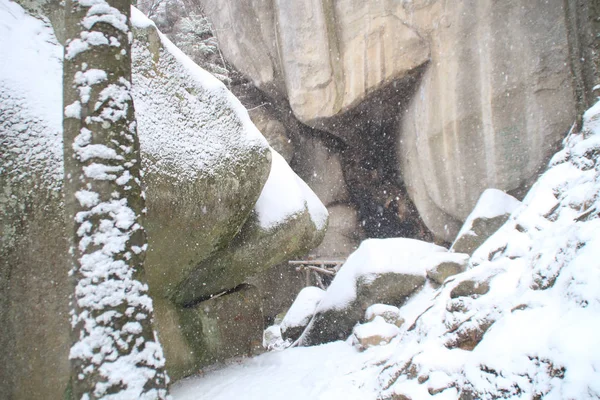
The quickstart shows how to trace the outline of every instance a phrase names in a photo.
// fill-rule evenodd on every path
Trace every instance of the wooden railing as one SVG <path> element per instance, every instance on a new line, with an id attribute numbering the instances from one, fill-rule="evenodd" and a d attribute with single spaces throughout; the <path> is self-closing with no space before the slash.
<path id="1" fill-rule="evenodd" d="M 313 275 L 316 286 L 325 289 L 328 287 L 331 281 L 346 260 L 316 260 L 295 260 L 289 261 L 289 264 L 295 266 L 297 271 L 301 272 L 305 272 L 306 280 L 306 287 L 311 285 L 310 279 Z"/>

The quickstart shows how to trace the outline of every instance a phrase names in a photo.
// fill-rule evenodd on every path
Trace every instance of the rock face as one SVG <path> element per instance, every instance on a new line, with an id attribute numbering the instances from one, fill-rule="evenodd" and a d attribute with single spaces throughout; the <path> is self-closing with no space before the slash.
<path id="1" fill-rule="evenodd" d="M 345 111 L 357 104 L 368 94 L 401 77 L 428 60 L 429 50 L 427 43 L 406 21 L 397 17 L 402 11 L 401 3 L 394 1 L 363 2 L 354 0 L 294 2 L 253 0 L 249 2 L 202 0 L 205 10 L 213 22 L 225 56 L 243 73 L 251 78 L 256 86 L 277 98 L 287 98 L 296 116 L 303 122 L 310 124 L 317 120 L 330 117 Z"/>
<path id="2" fill-rule="evenodd" d="M 327 224 L 327 210 L 303 181 L 295 175 L 280 155 L 273 151 L 273 161 L 272 170 L 250 218 L 228 247 L 198 264 L 191 274 L 180 284 L 172 298 L 179 304 L 184 305 L 206 299 L 212 296 L 236 287 L 252 276 L 282 262 L 307 252 L 320 243 L 324 236 Z"/>
<path id="3" fill-rule="evenodd" d="M 438 235 L 449 241 L 457 231 L 457 221 L 464 221 L 483 190 L 488 187 L 495 187 L 505 191 L 514 191 L 529 187 L 559 141 L 569 129 L 576 114 L 576 106 L 569 54 L 569 38 L 567 14 L 562 3 L 506 1 L 474 1 L 430 2 L 426 8 L 412 10 L 409 14 L 420 32 L 425 32 L 431 47 L 431 62 L 414 97 L 402 119 L 398 152 L 402 172 L 409 192 L 426 224 Z"/>
<path id="4" fill-rule="evenodd" d="M 396 152 L 393 168 L 400 172 L 402 184 L 426 225 L 440 241 L 452 241 L 483 190 L 490 186 L 521 196 L 529 187 L 585 102 L 590 103 L 593 80 L 580 58 L 592 58 L 597 63 L 590 27 L 593 22 L 593 6 L 581 1 L 562 4 L 535 0 L 524 5 L 519 1 L 406 1 L 384 0 L 361 2 L 354 0 L 329 1 L 313 0 L 301 4 L 271 0 L 235 1 L 200 0 L 213 23 L 224 55 L 259 88 L 278 102 L 288 102 L 296 117 L 305 124 L 320 127 L 348 142 L 355 141 L 348 132 L 359 126 L 359 134 L 374 141 L 381 129 L 372 129 L 368 121 L 376 120 L 378 111 L 392 104 L 397 105 L 394 137 Z M 380 107 L 360 108 L 375 97 L 387 100 Z M 414 75 L 420 80 L 414 88 L 402 79 Z M 394 193 L 401 199 L 399 208 L 412 204 Z M 387 190 L 384 179 L 379 185 L 382 192 Z M 359 179 L 364 183 L 370 178 L 364 173 Z M 343 168 L 348 179 L 351 164 Z M 383 237 L 376 231 L 369 236 Z M 406 214 L 400 210 L 401 221 Z M 359 169 L 373 170 L 361 165 Z M 418 229 L 414 234 L 424 236 Z"/>
<path id="5" fill-rule="evenodd" d="M 201 360 L 200 365 L 206 365 L 233 357 L 249 355 L 260 351 L 262 345 L 263 319 L 260 294 L 257 289 L 251 286 L 245 286 L 236 292 L 205 301 L 195 306 L 181 310 L 182 331 L 195 355 L 196 360 Z"/>
<path id="6" fill-rule="evenodd" d="M 329 219 L 328 231 L 320 245 L 311 251 L 318 257 L 342 258 L 346 257 L 357 248 L 362 236 L 358 215 L 356 210 L 350 205 L 339 204 L 328 207 Z"/>
<path id="7" fill-rule="evenodd" d="M 67 357 L 70 344 L 70 336 L 68 299 L 71 289 L 68 279 L 69 263 L 67 255 L 68 247 L 64 223 L 64 209 L 61 190 L 63 173 L 62 146 L 62 64 L 62 50 L 50 25 L 29 15 L 17 3 L 1 0 L 0 5 L 0 60 L 0 171 L 0 348 L 0 399 L 62 398 L 71 368 Z"/>
<path id="8" fill-rule="evenodd" d="M 443 284 L 447 278 L 465 271 L 469 260 L 469 255 L 461 253 L 440 253 L 429 257 L 427 261 L 428 265 L 426 268 L 427 278 L 439 285 Z"/>
<path id="9" fill-rule="evenodd" d="M 249 114 L 254 124 L 267 140 L 272 148 L 275 150 L 289 163 L 293 157 L 294 149 L 290 139 L 287 134 L 287 130 L 283 123 L 278 120 L 269 110 L 257 105 L 251 110 L 249 110 Z"/>

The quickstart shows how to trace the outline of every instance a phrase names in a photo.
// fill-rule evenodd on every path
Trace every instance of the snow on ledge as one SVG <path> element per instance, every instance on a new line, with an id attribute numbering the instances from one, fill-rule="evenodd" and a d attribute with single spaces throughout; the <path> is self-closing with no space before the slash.
<path id="1" fill-rule="evenodd" d="M 422 260 L 432 254 L 447 252 L 446 248 L 430 243 L 414 239 L 400 238 L 389 238 L 387 239 L 370 239 L 363 241 L 357 250 L 351 254 L 336 276 L 318 307 L 319 311 L 334 309 L 343 309 L 356 298 L 356 283 L 361 276 L 368 280 L 384 273 L 393 273 L 426 276 L 426 264 Z"/>
<path id="2" fill-rule="evenodd" d="M 274 228 L 287 220 L 296 216 L 308 209 L 312 220 L 318 230 L 322 230 L 326 225 L 328 213 L 326 208 L 304 181 L 295 174 L 282 156 L 273 149 L 271 149 L 272 158 L 271 171 L 257 202 L 255 208 L 261 228 L 268 230 Z"/>

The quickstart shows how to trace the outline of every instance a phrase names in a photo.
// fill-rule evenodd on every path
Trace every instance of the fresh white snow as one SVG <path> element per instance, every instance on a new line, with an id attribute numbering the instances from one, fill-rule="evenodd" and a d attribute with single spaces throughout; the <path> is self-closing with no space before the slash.
<path id="1" fill-rule="evenodd" d="M 284 331 L 290 327 L 306 326 L 313 315 L 317 306 L 322 299 L 325 293 L 325 291 L 317 287 L 309 286 L 311 287 L 306 287 L 299 292 L 296 298 L 280 324 L 281 330 Z"/>
<path id="2" fill-rule="evenodd" d="M 400 238 L 391 238 L 389 239 L 370 239 L 363 241 L 357 250 L 350 255 L 337 274 L 318 307 L 318 310 L 342 309 L 352 302 L 356 297 L 356 283 L 360 277 L 366 281 L 375 278 L 378 274 L 387 273 L 400 273 L 425 276 L 426 272 L 422 265 L 422 259 L 430 254 L 438 252 L 447 252 L 446 248 L 434 244 L 412 239 Z"/>
<path id="3" fill-rule="evenodd" d="M 374 337 L 381 338 L 386 343 L 398 335 L 400 331 L 397 326 L 386 321 L 383 317 L 378 315 L 374 317 L 373 321 L 361 324 L 354 327 L 353 332 L 354 335 L 359 341 Z M 373 343 L 376 345 L 381 343 Z"/>
<path id="4" fill-rule="evenodd" d="M 380 316 L 384 318 L 388 322 L 392 323 L 396 321 L 400 320 L 401 316 L 399 308 L 394 306 L 383 304 L 374 304 L 369 306 L 365 312 L 365 318 L 367 321 L 371 321 L 375 319 L 375 317 Z"/>
<path id="5" fill-rule="evenodd" d="M 35 180 L 36 184 L 55 190 L 59 190 L 63 180 L 62 143 L 62 48 L 57 41 L 49 21 L 32 17 L 17 3 L 6 0 L 0 0 L 0 157 L 3 161 L 0 167 L 0 173 L 15 183 Z"/>
<path id="6" fill-rule="evenodd" d="M 208 372 L 200 378 L 192 378 L 178 382 L 172 388 L 171 392 L 174 400 L 229 400 L 238 398 L 246 400 L 273 400 L 277 399 L 296 400 L 375 400 L 375 387 L 362 384 L 362 380 L 369 381 L 376 377 L 379 369 L 377 365 L 386 360 L 392 345 L 376 347 L 361 353 L 348 342 L 340 341 L 320 346 L 304 348 L 292 348 L 282 351 L 277 351 L 235 363 L 223 369 Z"/>
<path id="7" fill-rule="evenodd" d="M 251 121 L 247 111 L 223 83 L 197 65 L 183 53 L 155 28 L 154 24 L 137 9 L 132 8 L 132 20 L 135 36 L 145 34 L 157 36 L 163 48 L 158 50 L 134 38 L 132 50 L 133 60 L 133 95 L 135 100 L 136 116 L 141 134 L 140 139 L 144 170 L 169 176 L 178 181 L 192 181 L 200 176 L 205 177 L 226 172 L 231 174 L 234 166 L 242 167 L 258 152 L 268 152 L 268 143 Z"/>
<path id="8" fill-rule="evenodd" d="M 272 229 L 289 219 L 294 218 L 307 210 L 318 230 L 324 229 L 327 219 L 328 213 L 326 208 L 314 193 L 290 167 L 281 155 L 271 148 L 272 161 L 270 173 L 257 202 L 254 209 L 258 217 L 258 221 L 261 227 L 266 230 Z"/>

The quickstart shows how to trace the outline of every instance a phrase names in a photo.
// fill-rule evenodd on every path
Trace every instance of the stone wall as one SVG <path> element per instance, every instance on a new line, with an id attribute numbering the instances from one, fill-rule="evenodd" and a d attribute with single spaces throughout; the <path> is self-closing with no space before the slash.
<path id="1" fill-rule="evenodd" d="M 272 0 L 233 1 L 197 0 L 211 19 L 225 57 L 278 105 L 285 103 L 300 122 L 328 132 L 341 139 L 354 155 L 347 158 L 352 162 L 361 147 L 376 139 L 381 127 L 393 128 L 396 152 L 394 184 L 401 198 L 407 193 L 427 227 L 439 241 L 451 241 L 482 191 L 491 186 L 520 196 L 525 192 L 573 122 L 593 97 L 591 90 L 597 80 L 598 39 L 594 36 L 598 6 L 582 0 L 563 1 L 421 0 L 334 1 L 316 0 L 301 3 Z M 357 173 L 348 173 L 349 162 L 343 169 L 347 190 L 356 191 L 351 179 L 368 180 L 367 166 Z M 357 200 L 353 199 L 354 206 L 364 218 L 365 214 Z M 392 123 L 381 119 L 381 113 L 396 120 Z M 414 232 L 420 232 L 419 221 L 413 220 Z M 408 218 L 400 212 L 395 225 Z M 380 100 L 381 107 L 374 106 L 373 97 Z M 596 62 L 582 64 L 581 60 L 590 58 Z M 399 208 L 412 208 L 410 201 Z M 381 202 L 369 199 L 380 208 Z"/>

